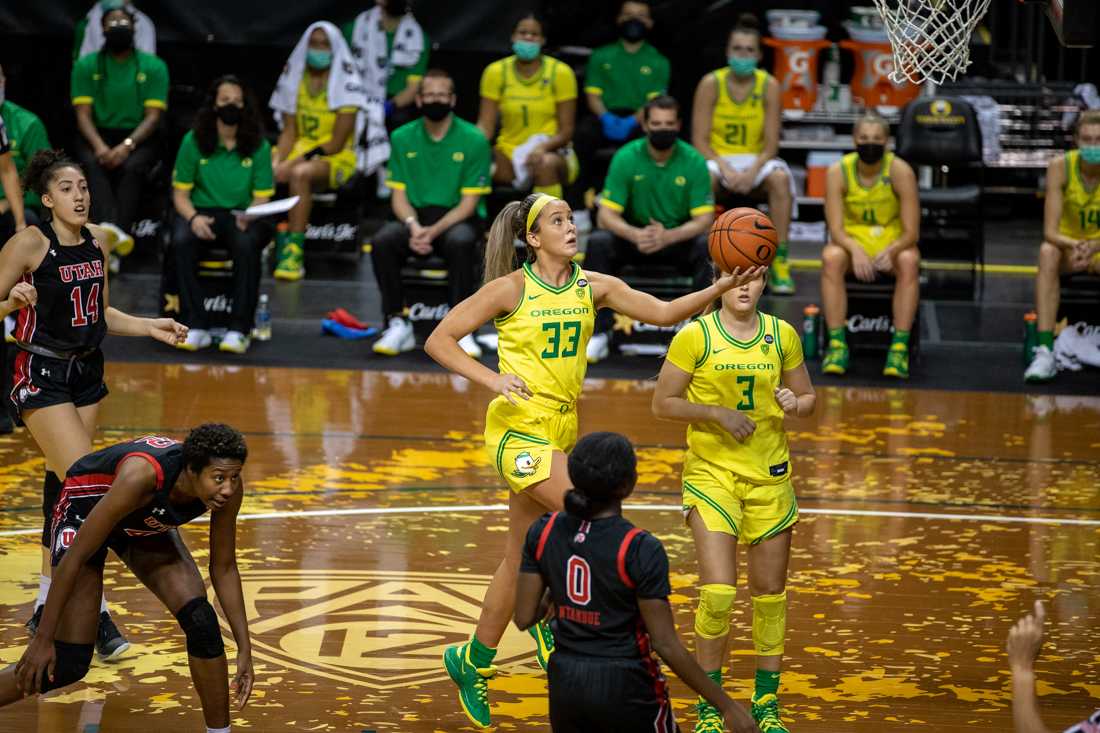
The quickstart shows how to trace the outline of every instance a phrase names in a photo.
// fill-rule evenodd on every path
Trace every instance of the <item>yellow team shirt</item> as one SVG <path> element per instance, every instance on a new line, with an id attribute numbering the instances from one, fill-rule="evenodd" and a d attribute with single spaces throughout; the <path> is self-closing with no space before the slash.
<path id="1" fill-rule="evenodd" d="M 586 348 L 594 329 L 595 311 L 592 289 L 581 268 L 574 263 L 573 276 L 567 284 L 559 288 L 553 287 L 541 280 L 526 263 L 523 267 L 524 285 L 519 304 L 511 313 L 495 320 L 499 336 L 498 351 L 500 373 L 514 374 L 522 378 L 533 394 L 536 402 L 554 407 L 574 403 L 580 395 L 587 367 Z"/>
<path id="2" fill-rule="evenodd" d="M 1059 233 L 1079 240 L 1100 238 L 1100 184 L 1094 186 L 1091 191 L 1086 189 L 1080 173 L 1080 150 L 1072 150 L 1065 153 L 1066 169 L 1066 182 L 1063 188 L 1063 200 L 1062 213 L 1059 223 Z"/>
<path id="3" fill-rule="evenodd" d="M 844 208 L 844 230 L 861 244 L 868 254 L 873 256 L 882 252 L 902 234 L 899 199 L 892 187 L 890 168 L 894 159 L 892 151 L 885 153 L 879 175 L 870 187 L 864 186 L 859 177 L 857 168 L 858 154 L 854 152 L 843 156 L 841 163 L 845 181 Z"/>
<path id="4" fill-rule="evenodd" d="M 336 110 L 330 109 L 327 97 L 327 81 L 317 96 L 310 95 L 306 74 L 303 74 L 298 93 L 295 119 L 298 137 L 295 146 L 295 150 L 307 151 L 332 139 L 337 113 L 355 113 L 359 110 L 354 106 L 340 108 Z M 350 134 L 343 150 L 353 150 L 355 141 L 354 136 Z"/>
<path id="5" fill-rule="evenodd" d="M 677 333 L 670 346 L 667 360 L 692 376 L 684 397 L 694 404 L 717 405 L 742 411 L 755 423 L 755 430 L 745 442 L 739 442 L 717 424 L 693 423 L 687 427 L 687 445 L 691 453 L 754 484 L 777 484 L 789 479 L 791 471 L 787 438 L 783 427 L 784 413 L 775 398 L 775 389 L 780 386 L 783 373 L 796 368 L 804 362 L 799 336 L 790 324 L 766 313 L 758 313 L 759 329 L 755 337 L 747 342 L 738 341 L 727 333 L 717 311 L 696 320 Z"/>
<path id="6" fill-rule="evenodd" d="M 770 74 L 760 68 L 754 71 L 754 82 L 751 92 L 743 102 L 736 102 L 730 95 L 727 80 L 731 70 L 727 67 L 713 71 L 718 86 L 717 97 L 712 116 L 710 143 L 713 150 L 719 155 L 758 154 L 764 149 L 765 109 L 765 93 Z"/>
<path id="7" fill-rule="evenodd" d="M 532 78 L 524 79 L 516 74 L 516 57 L 513 55 L 490 64 L 481 75 L 480 96 L 498 103 L 500 109 L 501 127 L 496 146 L 509 157 L 516 148 L 532 136 L 540 133 L 552 136 L 558 134 L 557 103 L 576 99 L 578 94 L 576 77 L 571 67 L 556 59 L 543 55 L 540 69 Z"/>

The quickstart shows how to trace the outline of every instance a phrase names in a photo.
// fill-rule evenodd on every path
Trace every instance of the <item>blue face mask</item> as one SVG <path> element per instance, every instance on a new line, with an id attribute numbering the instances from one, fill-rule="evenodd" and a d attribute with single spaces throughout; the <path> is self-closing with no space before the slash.
<path id="1" fill-rule="evenodd" d="M 732 56 L 728 58 L 728 64 L 733 73 L 738 76 L 747 76 L 753 73 L 757 67 L 757 60 L 754 58 L 741 58 Z"/>
<path id="2" fill-rule="evenodd" d="M 1093 165 L 1100 164 L 1100 146 L 1082 146 L 1080 149 L 1080 156 L 1082 161 L 1088 164 Z"/>
<path id="3" fill-rule="evenodd" d="M 307 50 L 306 62 L 309 67 L 316 70 L 322 70 L 327 69 L 331 66 L 332 60 L 332 52 L 327 50 L 320 50 L 311 48 Z"/>
<path id="4" fill-rule="evenodd" d="M 512 45 L 513 51 L 518 58 L 523 61 L 531 61 L 537 59 L 541 52 L 541 44 L 532 41 L 520 40 L 515 40 Z"/>

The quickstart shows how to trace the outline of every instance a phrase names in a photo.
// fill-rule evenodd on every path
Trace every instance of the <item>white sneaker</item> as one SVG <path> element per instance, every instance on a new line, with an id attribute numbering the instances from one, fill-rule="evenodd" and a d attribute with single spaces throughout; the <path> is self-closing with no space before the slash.
<path id="1" fill-rule="evenodd" d="M 219 350 L 225 352 L 229 352 L 237 354 L 242 354 L 246 353 L 250 345 L 250 339 L 240 332 L 231 330 L 226 332 L 219 344 Z"/>
<path id="2" fill-rule="evenodd" d="M 190 329 L 184 342 L 177 344 L 177 348 L 193 352 L 210 347 L 212 343 L 212 338 L 210 334 L 207 330 L 197 329 Z"/>
<path id="3" fill-rule="evenodd" d="M 467 355 L 475 359 L 481 358 L 482 354 L 482 350 L 472 334 L 468 334 L 459 340 L 458 344 Z"/>
<path id="4" fill-rule="evenodd" d="M 1028 382 L 1043 382 L 1052 380 L 1057 375 L 1057 368 L 1054 356 L 1050 348 L 1044 345 L 1040 345 L 1035 348 L 1033 359 L 1025 372 L 1024 379 Z"/>
<path id="5" fill-rule="evenodd" d="M 381 336 L 372 347 L 374 352 L 382 355 L 393 356 L 413 350 L 415 346 L 415 336 L 412 325 L 408 320 L 398 317 L 390 318 L 389 324 Z"/>
<path id="6" fill-rule="evenodd" d="M 607 333 L 599 333 L 593 335 L 589 340 L 586 351 L 586 357 L 589 364 L 595 364 L 607 358 L 610 354 L 609 337 Z"/>
<path id="7" fill-rule="evenodd" d="M 14 334 L 14 330 L 17 322 L 15 316 L 10 315 L 5 318 L 3 324 L 4 338 L 7 343 L 14 343 L 16 340 Z"/>

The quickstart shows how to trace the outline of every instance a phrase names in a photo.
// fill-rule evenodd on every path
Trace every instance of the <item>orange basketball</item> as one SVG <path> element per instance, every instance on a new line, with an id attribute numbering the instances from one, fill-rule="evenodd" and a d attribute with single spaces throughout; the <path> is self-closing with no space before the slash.
<path id="1" fill-rule="evenodd" d="M 770 265 L 776 254 L 778 243 L 777 232 L 771 220 L 759 210 L 747 207 L 739 207 L 725 212 L 715 220 L 709 233 L 708 246 L 710 257 L 722 272 L 731 272 L 738 267 L 744 270 L 754 267 Z"/>

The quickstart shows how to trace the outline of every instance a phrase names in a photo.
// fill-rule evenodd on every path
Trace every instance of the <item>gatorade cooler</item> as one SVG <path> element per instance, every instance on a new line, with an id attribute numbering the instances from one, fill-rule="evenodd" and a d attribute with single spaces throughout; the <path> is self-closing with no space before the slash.
<path id="1" fill-rule="evenodd" d="M 821 39 L 788 39 L 768 37 L 764 39 L 765 45 L 776 49 L 775 60 L 775 75 L 781 84 L 783 109 L 813 110 L 817 97 L 818 77 L 817 71 L 819 50 L 831 45 L 829 41 Z M 823 37 L 825 28 L 821 27 Z"/>
<path id="2" fill-rule="evenodd" d="M 892 49 L 884 30 L 878 29 L 866 29 L 847 22 L 846 27 L 855 40 L 846 40 L 839 43 L 842 48 L 852 51 L 855 61 L 855 71 L 850 85 L 853 100 L 861 100 L 866 108 L 886 106 L 900 108 L 917 97 L 920 91 L 919 87 L 908 82 L 896 83 L 888 78 L 894 68 Z"/>
<path id="3" fill-rule="evenodd" d="M 843 157 L 842 153 L 834 151 L 810 151 L 807 156 L 807 172 L 805 192 L 807 196 L 823 198 L 826 192 L 827 173 L 829 166 L 838 161 Z"/>

